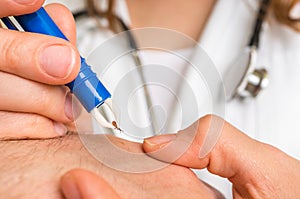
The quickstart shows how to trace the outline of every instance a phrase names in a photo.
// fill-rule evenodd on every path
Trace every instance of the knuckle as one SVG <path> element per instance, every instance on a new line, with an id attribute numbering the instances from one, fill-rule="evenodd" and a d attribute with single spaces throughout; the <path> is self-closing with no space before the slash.
<path id="1" fill-rule="evenodd" d="M 7 36 L 5 40 L 0 42 L 0 48 L 1 52 L 0 57 L 1 64 L 0 65 L 0 70 L 15 74 L 19 74 L 22 75 L 25 71 L 26 70 L 30 70 L 29 66 L 33 68 L 30 63 L 32 59 L 32 57 L 28 57 L 28 53 L 32 53 L 33 49 L 28 44 L 28 40 L 26 37 L 26 33 L 18 32 L 14 32 L 10 30 L 1 30 L 4 31 L 8 31 L 3 34 L 10 34 L 10 36 Z M 29 67 L 24 67 L 24 66 L 28 66 Z"/>
<path id="2" fill-rule="evenodd" d="M 212 114 L 208 114 L 198 120 L 198 125 L 199 129 L 204 130 L 205 128 L 207 132 L 211 127 L 214 130 L 222 130 L 224 124 L 227 124 L 225 120 L 222 118 L 216 115 Z"/>
<path id="3" fill-rule="evenodd" d="M 220 119 L 220 117 L 216 115 L 212 114 L 207 114 L 200 119 L 201 120 L 206 121 L 207 122 L 213 119 Z"/>

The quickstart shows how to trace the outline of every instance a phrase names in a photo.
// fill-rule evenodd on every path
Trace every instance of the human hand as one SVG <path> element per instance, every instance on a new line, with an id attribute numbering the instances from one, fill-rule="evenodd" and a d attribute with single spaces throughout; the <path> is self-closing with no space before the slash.
<path id="1" fill-rule="evenodd" d="M 187 151 L 179 158 L 174 162 L 175 164 L 198 169 L 206 168 L 212 173 L 228 179 L 233 183 L 233 194 L 234 198 L 290 198 L 299 198 L 300 194 L 300 162 L 284 153 L 278 149 L 269 145 L 256 141 L 241 132 L 229 124 L 225 122 L 220 136 L 218 141 L 210 153 L 204 157 L 200 158 L 199 154 L 212 119 L 217 120 L 222 123 L 222 119 L 215 116 L 207 116 L 199 120 L 197 131 L 195 137 Z M 143 144 L 144 150 L 151 156 L 160 160 L 167 161 L 171 159 L 169 154 L 173 154 L 170 148 L 178 147 L 183 140 L 192 135 L 188 135 L 183 130 L 177 134 L 156 136 L 145 140 Z"/>
<path id="2" fill-rule="evenodd" d="M 0 196 L 5 196 L 6 199 L 15 198 L 44 198 L 42 199 L 64 198 L 61 192 L 60 181 L 62 176 L 69 171 L 78 168 L 87 170 L 95 173 L 94 175 L 89 172 L 82 180 L 81 176 L 86 174 L 85 172 L 77 173 L 72 172 L 71 176 L 76 183 L 76 187 L 81 191 L 81 197 L 99 193 L 107 184 L 102 182 L 105 180 L 116 192 L 122 198 L 142 199 L 163 198 L 222 198 L 218 192 L 205 184 L 189 169 L 175 165 L 165 164 L 150 157 L 143 153 L 141 144 L 130 142 L 108 135 L 81 135 L 80 139 L 78 135 L 66 135 L 68 136 L 45 140 L 32 140 L 0 141 L 0 148 L 2 152 L 0 155 Z M 130 166 L 131 172 L 122 171 L 115 168 L 108 164 L 109 161 L 114 161 L 119 165 Z M 148 168 L 150 163 L 164 166 L 152 170 L 148 170 L 144 172 L 134 172 L 136 168 Z M 116 156 L 113 152 L 116 147 L 122 149 L 119 151 L 128 151 L 127 155 L 122 154 L 121 158 Z M 85 145 L 91 145 L 88 151 L 82 143 L 84 139 Z M 106 196 L 113 192 L 105 192 Z M 109 138 L 109 144 L 105 144 L 107 140 Z M 133 158 L 132 154 L 139 157 Z M 66 194 L 66 188 L 62 191 Z M 63 184 L 64 188 L 69 185 Z M 92 182 L 85 182 L 88 180 L 92 180 Z M 73 197 L 74 195 L 68 195 L 66 196 Z"/>
<path id="3" fill-rule="evenodd" d="M 67 88 L 59 85 L 63 85 L 74 80 L 80 68 L 80 60 L 79 55 L 75 47 L 76 36 L 75 29 L 75 25 L 72 14 L 63 5 L 53 4 L 45 8 L 50 15 L 68 38 L 70 42 L 57 38 L 49 36 L 25 32 L 21 32 L 0 28 L 0 38 L 5 38 L 0 41 L 0 120 L 0 139 L 35 138 L 42 138 L 60 136 L 67 132 L 67 126 L 70 127 L 74 117 L 72 107 L 72 97 Z M 33 12 L 40 8 L 44 1 L 42 0 L 2 0 L 0 3 L 0 17 L 4 17 L 12 15 L 19 15 Z"/>

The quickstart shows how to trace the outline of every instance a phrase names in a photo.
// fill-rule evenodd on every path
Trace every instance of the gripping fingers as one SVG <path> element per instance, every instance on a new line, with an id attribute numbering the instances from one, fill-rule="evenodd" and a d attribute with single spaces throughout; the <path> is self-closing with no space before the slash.
<path id="1" fill-rule="evenodd" d="M 44 84 L 39 83 L 6 73 L 0 71 L 0 80 L 1 78 L 0 87 L 0 110 L 15 112 L 33 113 L 37 114 L 42 115 L 51 119 L 57 121 L 64 123 L 68 123 L 74 120 L 75 115 L 80 113 L 80 106 L 68 91 L 67 87 L 57 86 L 52 86 Z"/>
<path id="2" fill-rule="evenodd" d="M 55 122 L 47 118 L 40 115 L 27 113 L 20 113 L 14 112 L 0 111 L 0 127 L 1 125 L 0 138 L 1 140 L 10 139 L 38 138 L 50 138 L 64 135 L 67 131 L 67 128 L 61 123 Z"/>

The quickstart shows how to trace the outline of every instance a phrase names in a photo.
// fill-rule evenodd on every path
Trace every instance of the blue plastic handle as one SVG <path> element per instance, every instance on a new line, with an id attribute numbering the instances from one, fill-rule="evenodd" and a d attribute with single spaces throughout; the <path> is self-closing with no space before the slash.
<path id="1" fill-rule="evenodd" d="M 85 59 L 81 57 L 81 66 L 80 71 L 78 75 L 75 80 L 67 85 L 83 105 L 89 113 L 93 108 L 100 106 L 106 99 L 111 97 L 111 95 L 94 73 L 91 68 L 85 61 Z M 44 9 L 43 7 L 37 11 L 33 13 L 19 16 L 14 16 L 17 21 L 25 31 L 49 35 L 61 38 L 68 40 Z"/>

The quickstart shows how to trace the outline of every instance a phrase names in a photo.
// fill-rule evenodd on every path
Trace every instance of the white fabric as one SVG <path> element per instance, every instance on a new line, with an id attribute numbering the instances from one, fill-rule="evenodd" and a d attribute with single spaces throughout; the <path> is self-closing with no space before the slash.
<path id="1" fill-rule="evenodd" d="M 300 152 L 299 148 L 300 134 L 297 132 L 298 128 L 298 117 L 300 113 L 300 107 L 298 103 L 300 99 L 300 81 L 299 77 L 300 73 L 300 60 L 298 55 L 300 51 L 300 35 L 284 26 L 277 23 L 271 18 L 269 23 L 265 25 L 262 33 L 257 66 L 264 66 L 269 70 L 270 85 L 256 99 L 243 102 L 235 100 L 227 104 L 226 109 L 226 115 L 225 119 L 245 133 L 256 139 L 273 145 L 293 156 L 300 159 Z M 231 1 L 219 1 L 202 38 L 201 43 L 216 64 L 220 72 L 224 74 L 225 69 L 235 60 L 237 55 L 248 42 L 250 30 L 253 23 L 253 12 L 241 1 Z M 211 177 L 206 174 L 202 178 L 214 185 L 219 184 L 218 188 L 224 191 L 225 195 L 228 196 L 229 188 L 225 193 L 223 181 L 219 179 L 217 183 L 210 180 Z"/>
<path id="2" fill-rule="evenodd" d="M 226 104 L 226 112 L 225 119 L 253 138 L 273 145 L 284 151 L 295 158 L 300 159 L 300 134 L 298 131 L 300 108 L 299 104 L 300 100 L 300 34 L 295 32 L 288 27 L 278 24 L 272 17 L 264 25 L 264 30 L 261 35 L 261 40 L 257 66 L 266 66 L 269 72 L 270 84 L 268 88 L 255 99 L 244 101 L 234 100 Z M 199 42 L 213 60 L 223 78 L 226 70 L 234 61 L 246 45 L 249 39 L 250 34 L 255 18 L 254 10 L 257 9 L 257 1 L 227 0 L 219 0 L 209 21 L 201 39 Z M 85 38 L 85 40 L 80 40 L 79 45 L 82 52 L 86 55 L 93 49 L 113 34 L 100 35 L 86 35 L 86 30 L 87 26 L 91 27 L 93 24 L 88 25 L 86 22 L 78 23 L 78 32 L 79 38 Z M 223 179 L 211 175 L 204 171 L 198 172 L 200 177 L 222 191 L 227 198 L 231 197 L 230 183 Z M 126 23 L 130 23 L 128 12 L 124 0 L 118 0 L 117 11 Z M 170 62 L 168 57 L 161 56 L 155 61 L 169 65 L 176 65 Z M 150 54 L 142 55 L 145 62 L 153 60 Z"/>

